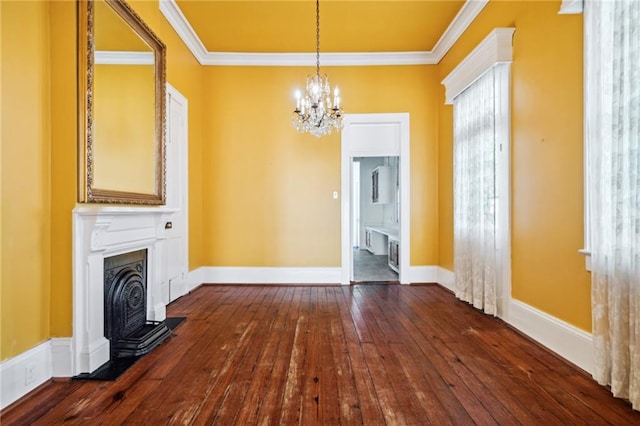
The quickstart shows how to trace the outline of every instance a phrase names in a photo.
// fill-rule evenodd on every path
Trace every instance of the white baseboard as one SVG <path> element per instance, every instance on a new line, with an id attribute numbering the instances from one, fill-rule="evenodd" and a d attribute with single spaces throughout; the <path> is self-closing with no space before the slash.
<path id="1" fill-rule="evenodd" d="M 318 285 L 337 284 L 339 285 L 341 281 L 341 267 L 202 267 L 194 272 L 200 275 L 201 283 L 214 284 L 312 284 Z"/>
<path id="2" fill-rule="evenodd" d="M 438 275 L 438 266 L 410 266 L 410 271 L 409 283 L 436 283 Z"/>
<path id="3" fill-rule="evenodd" d="M 169 289 L 171 301 L 181 297 L 189 292 L 188 278 L 189 277 L 185 278 L 185 274 L 181 274 L 181 276 L 177 278 L 169 280 Z"/>
<path id="4" fill-rule="evenodd" d="M 187 291 L 191 291 L 203 284 L 315 284 L 319 285 L 328 284 L 340 284 L 341 272 L 340 267 L 200 267 L 189 272 L 187 278 Z M 409 283 L 438 283 L 453 292 L 453 272 L 438 266 L 410 266 Z"/>
<path id="5" fill-rule="evenodd" d="M 410 266 L 410 283 L 437 283 L 451 291 L 454 291 L 454 276 L 453 272 L 439 266 Z"/>
<path id="6" fill-rule="evenodd" d="M 102 365 L 110 360 L 110 342 L 106 337 L 102 336 L 86 347 L 80 349 L 79 358 L 79 365 L 77 365 L 75 369 L 78 374 L 82 372 L 93 372 Z"/>
<path id="7" fill-rule="evenodd" d="M 509 312 L 507 322 L 538 342 L 589 373 L 593 373 L 593 342 L 591 334 L 579 329 L 574 326 L 515 299 L 511 299 L 509 306 Z"/>
<path id="8" fill-rule="evenodd" d="M 200 267 L 195 269 L 188 272 L 186 279 L 186 289 L 188 293 L 192 291 L 204 283 L 203 272 L 205 267 Z"/>
<path id="9" fill-rule="evenodd" d="M 151 318 L 146 318 L 152 321 L 162 321 L 167 318 L 166 317 L 166 306 L 164 302 L 165 301 L 158 303 L 154 306 L 153 313 L 153 317 Z"/>
<path id="10" fill-rule="evenodd" d="M 454 293 L 455 293 L 455 277 L 454 272 L 441 267 L 436 267 L 438 268 L 437 273 L 437 283 Z"/>
<path id="11" fill-rule="evenodd" d="M 52 363 L 52 377 L 70 377 L 74 375 L 73 366 L 73 350 L 72 346 L 73 338 L 52 338 L 50 341 L 51 345 Z"/>
<path id="12" fill-rule="evenodd" d="M 52 377 L 52 358 L 51 341 L 48 340 L 35 347 L 14 357 L 0 363 L 0 409 L 3 409 L 47 381 Z"/>

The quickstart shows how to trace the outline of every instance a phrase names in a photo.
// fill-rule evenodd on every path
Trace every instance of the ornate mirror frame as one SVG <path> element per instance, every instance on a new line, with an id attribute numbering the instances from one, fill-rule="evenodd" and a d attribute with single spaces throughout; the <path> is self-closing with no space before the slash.
<path id="1" fill-rule="evenodd" d="M 155 158 L 148 161 L 154 161 L 154 190 L 148 193 L 130 192 L 126 189 L 118 188 L 103 188 L 94 186 L 95 179 L 96 151 L 94 144 L 94 73 L 95 37 L 94 22 L 95 16 L 93 0 L 83 0 L 78 2 L 78 173 L 78 201 L 85 203 L 104 203 L 150 205 L 165 205 L 165 177 L 166 173 L 165 156 L 166 119 L 165 93 L 166 71 L 166 48 L 163 43 L 124 0 L 102 0 L 152 49 L 154 58 L 155 109 L 154 148 Z M 127 164 L 123 164 L 123 170 L 114 171 L 114 173 L 126 173 Z"/>

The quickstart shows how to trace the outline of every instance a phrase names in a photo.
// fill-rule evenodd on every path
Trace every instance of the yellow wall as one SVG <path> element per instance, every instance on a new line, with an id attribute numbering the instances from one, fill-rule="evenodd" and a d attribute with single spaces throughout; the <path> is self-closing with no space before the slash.
<path id="1" fill-rule="evenodd" d="M 50 337 L 50 293 L 51 289 L 50 206 L 50 127 L 49 36 L 48 4 L 38 2 L 28 3 L 1 2 L 2 14 L 1 60 L 2 64 L 2 185 L 1 192 L 2 226 L 1 293 L 2 305 L 0 358 L 4 359 L 22 352 Z"/>
<path id="2" fill-rule="evenodd" d="M 203 84 L 204 70 L 178 36 L 162 14 L 159 9 L 157 1 L 139 0 L 127 1 L 131 6 L 151 28 L 166 46 L 167 50 L 167 81 L 188 99 L 188 123 L 189 137 L 188 141 L 189 181 L 189 268 L 193 269 L 205 265 L 203 251 L 203 195 L 202 191 L 203 155 L 203 128 L 205 121 L 209 119 L 209 114 L 205 114 L 204 105 Z"/>
<path id="3" fill-rule="evenodd" d="M 591 331 L 590 280 L 584 266 L 584 257 L 576 252 L 583 246 L 583 228 L 582 71 L 582 15 L 558 15 L 560 2 L 499 2 L 491 1 L 439 65 L 440 78 L 444 78 L 494 27 L 515 27 L 512 75 L 512 293 L 515 298 L 587 331 Z M 439 264 L 451 268 L 453 255 L 451 183 L 452 165 L 451 107 L 440 106 L 439 174 L 440 182 L 439 208 L 440 226 Z"/>
<path id="4" fill-rule="evenodd" d="M 407 112 L 411 113 L 411 264 L 453 266 L 451 108 L 444 106 L 441 80 L 493 27 L 515 25 L 513 77 L 513 221 L 513 297 L 586 330 L 590 330 L 589 279 L 578 251 L 582 243 L 582 17 L 557 15 L 559 2 L 491 2 L 439 66 L 377 67 L 338 67 L 324 69 L 342 89 L 343 105 L 348 113 Z M 295 85 L 301 87 L 310 68 L 200 67 L 158 10 L 157 2 L 131 1 L 132 6 L 167 45 L 167 78 L 189 101 L 189 269 L 205 265 L 244 266 L 338 266 L 340 262 L 340 207 L 330 194 L 340 188 L 339 135 L 321 139 L 296 133 L 289 123 Z M 71 212 L 76 204 L 76 87 L 75 2 L 17 2 L 1 1 L 2 37 L 2 149 L 0 157 L 1 213 L 0 360 L 16 355 L 51 337 L 72 335 Z"/>
<path id="5" fill-rule="evenodd" d="M 2 107 L 1 116 L 2 148 L 0 158 L 1 207 L 0 224 L 1 246 L 0 271 L 0 359 L 4 360 L 23 352 L 51 337 L 72 336 L 72 211 L 76 204 L 76 155 L 77 151 L 76 84 L 76 2 L 40 1 L 26 2 L 0 1 L 2 57 Z M 191 270 L 202 265 L 202 201 L 200 180 L 202 171 L 202 69 L 160 13 L 156 2 L 131 2 L 134 8 L 167 45 L 167 80 L 189 99 L 190 227 L 189 249 Z"/>
<path id="6" fill-rule="evenodd" d="M 72 218 L 70 213 L 75 206 L 77 197 L 77 174 L 76 170 L 77 138 L 77 86 L 76 71 L 77 67 L 76 52 L 76 7 L 74 2 L 57 2 L 49 2 L 51 15 L 50 21 L 51 75 L 51 128 L 52 132 L 51 147 L 51 219 L 52 223 L 51 236 L 52 276 L 51 291 L 51 335 L 64 337 L 72 335 L 72 240 Z"/>
<path id="7" fill-rule="evenodd" d="M 152 194 L 156 192 L 156 122 L 155 118 L 156 104 L 156 91 L 154 67 L 150 65 L 129 65 L 95 64 L 94 69 L 94 101 L 93 108 L 94 122 L 93 143 L 94 151 L 93 174 L 93 188 L 115 189 L 125 191 Z"/>
<path id="8" fill-rule="evenodd" d="M 301 88 L 310 69 L 285 67 L 207 67 L 206 72 L 206 102 L 204 110 L 208 112 L 205 130 L 203 192 L 205 218 L 203 222 L 204 264 L 215 266 L 340 266 L 340 201 L 332 199 L 331 192 L 340 190 L 340 134 L 320 139 L 296 132 L 289 119 L 293 109 L 296 85 Z M 410 112 L 411 164 L 411 265 L 434 265 L 437 261 L 437 122 L 439 81 L 436 66 L 404 66 L 400 67 L 334 67 L 323 69 L 340 88 L 345 111 L 349 113 Z"/>

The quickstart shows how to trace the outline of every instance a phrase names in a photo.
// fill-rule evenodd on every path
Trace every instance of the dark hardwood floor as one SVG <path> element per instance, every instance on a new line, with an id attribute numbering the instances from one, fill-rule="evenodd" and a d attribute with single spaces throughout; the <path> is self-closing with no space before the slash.
<path id="1" fill-rule="evenodd" d="M 115 382 L 74 381 L 55 379 L 0 413 L 1 425 L 50 424 L 115 424 L 320 425 L 356 425 L 494 424 L 507 425 L 640 424 L 640 414 L 631 410 L 629 403 L 612 397 L 607 389 L 598 385 L 586 374 L 508 327 L 501 321 L 481 313 L 438 286 L 369 285 L 345 287 L 242 286 L 204 286 L 168 306 L 168 315 L 188 317 L 175 331 L 175 336 L 146 356 Z"/>

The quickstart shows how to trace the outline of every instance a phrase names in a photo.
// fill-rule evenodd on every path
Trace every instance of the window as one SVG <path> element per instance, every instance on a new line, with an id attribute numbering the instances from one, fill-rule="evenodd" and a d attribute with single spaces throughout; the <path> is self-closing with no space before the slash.
<path id="1" fill-rule="evenodd" d="M 585 211 L 586 248 L 591 252 L 593 337 L 594 347 L 594 378 L 602 385 L 610 384 L 614 396 L 629 399 L 636 410 L 640 409 L 640 358 L 632 355 L 640 338 L 640 307 L 638 291 L 640 287 L 640 2 L 636 0 L 618 0 L 614 1 L 589 1 L 584 3 L 585 63 Z"/>
<path id="2" fill-rule="evenodd" d="M 585 165 L 585 247 L 583 253 L 591 255 L 595 237 L 591 234 L 595 221 L 604 227 L 604 220 L 612 227 L 613 215 L 627 218 L 619 226 L 632 225 L 634 210 L 638 222 L 637 212 L 640 206 L 637 201 L 638 159 L 640 154 L 638 150 L 640 103 L 640 38 L 638 26 L 638 7 L 632 7 L 634 0 L 590 1 L 585 3 L 584 11 L 585 25 Z M 621 191 L 614 194 L 610 191 L 619 186 Z M 617 232 L 609 232 L 610 237 Z"/>
<path id="3" fill-rule="evenodd" d="M 446 90 L 446 103 L 454 103 L 454 264 L 457 296 L 490 314 L 504 316 L 510 296 L 510 193 L 509 157 L 510 135 L 510 64 L 512 56 L 512 44 L 513 28 L 496 28 L 443 80 Z"/>

